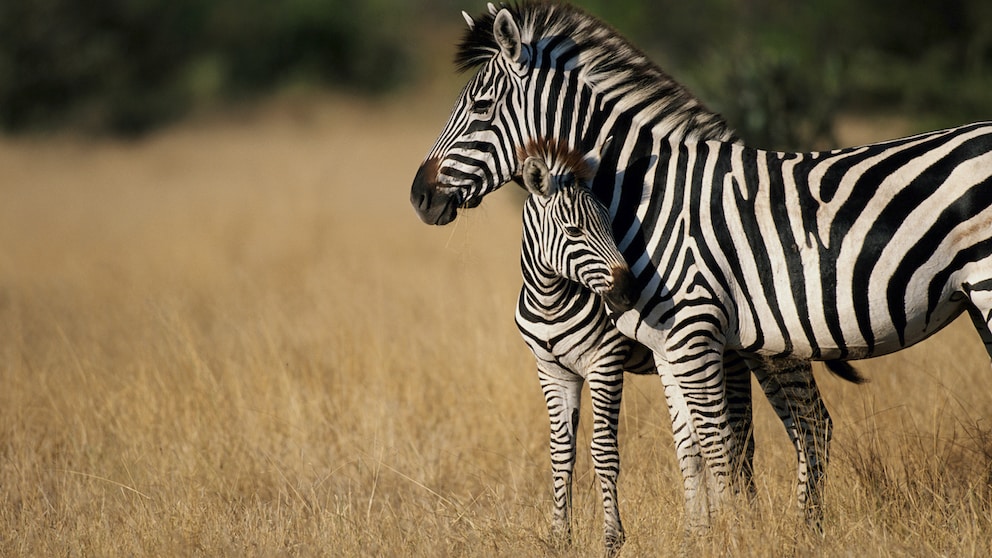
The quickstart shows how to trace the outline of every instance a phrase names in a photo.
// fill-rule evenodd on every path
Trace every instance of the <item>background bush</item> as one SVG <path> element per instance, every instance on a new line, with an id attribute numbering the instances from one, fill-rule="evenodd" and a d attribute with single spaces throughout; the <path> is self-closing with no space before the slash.
<path id="1" fill-rule="evenodd" d="M 831 140 L 830 125 L 839 110 L 896 113 L 915 117 L 924 129 L 992 117 L 992 3 L 976 0 L 953 0 L 939 3 L 922 0 L 819 0 L 813 3 L 784 0 L 698 0 L 694 2 L 652 1 L 638 3 L 639 10 L 626 10 L 625 2 L 587 1 L 591 8 L 635 38 L 654 57 L 718 111 L 722 112 L 751 143 L 765 147 L 804 148 Z"/>
<path id="2" fill-rule="evenodd" d="M 137 134 L 180 116 L 196 103 L 232 99 L 262 93 L 294 81 L 365 92 L 386 90 L 404 80 L 410 46 L 397 34 L 405 4 L 368 1 L 358 3 L 335 0 L 100 0 L 82 3 L 74 0 L 4 0 L 0 5 L 0 125 L 7 130 L 48 129 L 74 124 L 90 130 Z"/>
<path id="3" fill-rule="evenodd" d="M 139 133 L 180 117 L 193 106 L 256 96 L 296 82 L 365 94 L 389 91 L 418 80 L 437 79 L 424 73 L 431 59 L 451 56 L 461 20 L 458 10 L 478 13 L 486 9 L 483 0 L 364 1 L 323 0 L 109 0 L 4 0 L 0 5 L 0 126 L 6 130 L 53 129 L 69 125 L 95 131 Z M 880 111 L 914 115 L 930 126 L 953 124 L 992 114 L 992 4 L 984 0 L 881 0 L 870 2 L 835 0 L 801 3 L 788 0 L 580 0 L 576 3 L 603 18 L 635 42 L 718 111 L 723 112 L 747 140 L 766 147 L 803 148 L 830 140 L 831 123 L 839 111 Z"/>

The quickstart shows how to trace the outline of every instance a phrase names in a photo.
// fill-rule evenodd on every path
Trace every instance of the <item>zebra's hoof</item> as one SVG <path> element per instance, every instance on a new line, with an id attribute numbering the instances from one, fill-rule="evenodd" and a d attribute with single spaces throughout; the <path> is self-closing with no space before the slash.
<path id="1" fill-rule="evenodd" d="M 625 541 L 625 536 L 623 532 L 608 535 L 605 540 L 605 549 L 604 556 L 607 558 L 616 558 L 620 553 L 622 547 Z"/>
<path id="2" fill-rule="evenodd" d="M 823 521 L 823 515 L 822 510 L 818 507 L 814 508 L 807 508 L 805 511 L 805 518 L 806 524 L 810 531 L 820 536 L 824 536 L 824 531 L 822 523 Z"/>
<path id="3" fill-rule="evenodd" d="M 549 538 L 550 546 L 558 551 L 562 551 L 571 547 L 572 543 L 572 534 L 570 528 L 562 528 L 557 526 L 553 526 L 550 532 Z"/>

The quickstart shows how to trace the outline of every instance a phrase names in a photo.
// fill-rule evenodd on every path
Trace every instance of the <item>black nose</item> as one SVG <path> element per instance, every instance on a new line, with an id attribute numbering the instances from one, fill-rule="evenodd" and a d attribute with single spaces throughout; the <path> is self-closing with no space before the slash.
<path id="1" fill-rule="evenodd" d="M 436 159 L 428 159 L 419 169 L 411 187 L 410 200 L 413 207 L 422 221 L 427 224 L 444 225 L 453 221 L 457 214 L 458 200 L 450 194 L 438 191 L 438 185 L 436 181 L 438 165 Z"/>
<path id="2" fill-rule="evenodd" d="M 635 284 L 633 276 L 628 267 L 624 266 L 614 268 L 612 272 L 613 280 L 613 286 L 611 290 L 604 295 L 607 302 L 612 309 L 618 312 L 625 312 L 633 308 L 636 302 L 638 294 L 635 289 Z"/>
<path id="3" fill-rule="evenodd" d="M 424 215 L 429 209 L 431 204 L 432 192 L 425 178 L 426 173 L 425 170 L 426 164 L 418 170 L 411 188 L 411 194 L 410 199 L 411 203 L 422 219 Z"/>

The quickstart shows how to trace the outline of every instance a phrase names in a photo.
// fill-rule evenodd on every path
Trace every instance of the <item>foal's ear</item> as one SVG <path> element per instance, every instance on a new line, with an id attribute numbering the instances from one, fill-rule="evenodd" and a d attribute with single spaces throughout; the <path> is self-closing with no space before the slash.
<path id="1" fill-rule="evenodd" d="M 612 136 L 608 136 L 600 148 L 599 155 L 600 159 L 604 158 L 609 149 L 612 145 L 614 137 Z"/>
<path id="2" fill-rule="evenodd" d="M 538 196 L 547 197 L 552 193 L 552 182 L 549 169 L 546 163 L 542 158 L 530 156 L 526 159 L 522 166 L 521 173 L 525 189 L 531 193 Z"/>
<path id="3" fill-rule="evenodd" d="M 524 64 L 524 51 L 519 26 L 508 9 L 504 8 L 496 14 L 494 21 L 493 35 L 500 48 L 501 54 L 511 62 L 518 64 Z"/>

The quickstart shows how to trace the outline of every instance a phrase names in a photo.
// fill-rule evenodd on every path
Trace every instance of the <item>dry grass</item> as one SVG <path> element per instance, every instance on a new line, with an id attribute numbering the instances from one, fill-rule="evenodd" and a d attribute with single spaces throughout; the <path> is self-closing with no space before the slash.
<path id="1" fill-rule="evenodd" d="M 511 189 L 497 193 L 450 228 L 421 226 L 406 200 L 413 173 L 446 116 L 447 107 L 424 103 L 378 106 L 326 101 L 297 102 L 177 129 L 141 143 L 0 141 L 0 556 L 336 555 L 523 556 L 558 555 L 545 544 L 550 498 L 545 414 L 531 359 L 513 326 L 519 228 L 516 197 Z M 702 555 L 976 555 L 989 553 L 992 377 L 976 334 L 959 322 L 934 340 L 905 353 L 862 366 L 873 383 L 854 388 L 817 371 L 837 424 L 824 539 L 806 533 L 791 505 L 793 458 L 784 433 L 763 401 L 757 411 L 759 500 L 702 539 L 682 539 L 681 492 L 660 385 L 656 378 L 629 378 L 622 417 L 622 503 L 629 539 L 624 555 L 658 555 L 684 550 Z M 586 452 L 578 463 L 575 557 L 599 555 L 602 531 L 597 491 Z"/>

